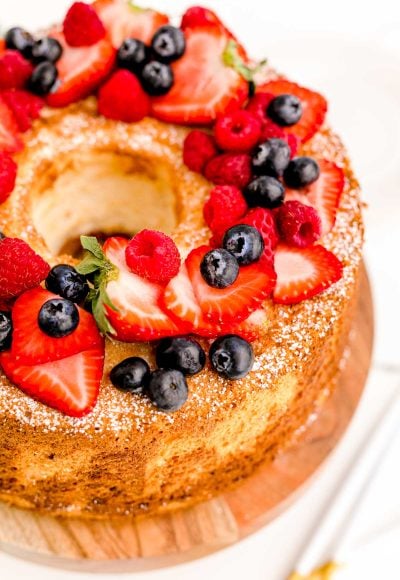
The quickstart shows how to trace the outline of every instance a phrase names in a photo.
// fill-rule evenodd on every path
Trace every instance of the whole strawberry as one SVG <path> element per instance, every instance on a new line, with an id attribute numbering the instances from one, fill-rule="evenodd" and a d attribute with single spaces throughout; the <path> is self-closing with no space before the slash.
<path id="1" fill-rule="evenodd" d="M 16 297 L 26 291 L 39 285 L 47 276 L 50 270 L 50 266 L 23 240 L 16 238 L 6 238 L 0 239 L 0 300 L 8 300 Z"/>

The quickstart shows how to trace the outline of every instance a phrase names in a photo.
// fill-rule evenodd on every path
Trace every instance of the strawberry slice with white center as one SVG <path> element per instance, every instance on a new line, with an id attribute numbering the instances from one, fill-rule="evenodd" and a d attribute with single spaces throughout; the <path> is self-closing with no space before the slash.
<path id="1" fill-rule="evenodd" d="M 209 286 L 205 281 L 200 272 L 200 264 L 205 254 L 212 249 L 208 246 L 201 246 L 190 253 L 186 260 L 186 265 L 196 298 L 205 317 L 210 320 L 219 324 L 238 323 L 248 317 L 250 313 L 257 309 L 263 301 L 270 296 L 275 286 L 276 276 L 271 266 L 263 259 L 251 265 L 241 267 L 236 281 L 229 287 L 220 289 Z"/>
<path id="2" fill-rule="evenodd" d="M 274 302 L 284 304 L 294 304 L 310 298 L 322 292 L 341 279 L 343 272 L 342 264 L 334 254 L 320 245 L 316 245 L 305 248 L 290 247 L 282 244 L 277 247 L 275 258 L 275 268 L 277 275 L 277 281 L 273 296 Z"/>
<path id="3" fill-rule="evenodd" d="M 106 289 L 109 298 L 117 310 L 113 309 L 106 305 L 107 317 L 116 332 L 116 338 L 127 342 L 136 341 L 153 340 L 164 337 L 182 334 L 184 330 L 177 324 L 159 304 L 164 290 L 163 286 L 148 281 L 131 272 L 126 263 L 125 250 L 129 242 L 126 238 L 112 237 L 105 242 L 103 250 L 108 260 L 118 268 L 119 272 L 115 280 L 109 282 Z"/>
<path id="4" fill-rule="evenodd" d="M 4 151 L 8 153 L 15 153 L 23 149 L 23 143 L 19 135 L 19 130 L 18 125 L 12 111 L 2 97 L 0 95 L 0 151 Z"/>
<path id="5" fill-rule="evenodd" d="M 286 189 L 285 197 L 285 201 L 291 201 L 296 200 L 306 205 L 310 205 L 315 208 L 318 213 L 321 220 L 322 230 L 322 236 L 330 232 L 335 223 L 337 211 L 342 193 L 345 185 L 345 177 L 342 169 L 332 162 L 322 159 L 317 159 L 320 169 L 320 176 L 315 182 L 308 186 L 298 190 Z"/>
<path id="6" fill-rule="evenodd" d="M 185 31 L 186 43 L 186 49 L 184 55 L 172 65 L 174 76 L 174 85 L 166 95 L 154 98 L 152 102 L 153 115 L 162 120 L 182 124 L 188 123 L 197 124 L 208 124 L 215 119 L 218 114 L 241 106 L 247 98 L 248 90 L 248 85 L 244 78 L 233 68 L 224 63 L 224 55 L 230 40 L 226 33 L 218 28 L 211 26 L 202 28 L 189 29 Z"/>
<path id="7" fill-rule="evenodd" d="M 11 382 L 19 387 L 23 392 L 54 409 L 73 417 L 82 417 L 92 410 L 98 398 L 100 383 L 103 375 L 104 349 L 90 349 L 60 360 L 30 366 L 24 365 L 13 357 L 12 352 L 4 352 L 0 354 L 0 363 L 5 374 Z"/>

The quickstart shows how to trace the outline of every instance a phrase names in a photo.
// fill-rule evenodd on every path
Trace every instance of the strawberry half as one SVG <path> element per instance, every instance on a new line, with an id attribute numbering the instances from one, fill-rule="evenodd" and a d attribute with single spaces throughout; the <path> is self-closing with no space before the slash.
<path id="1" fill-rule="evenodd" d="M 247 97 L 248 85 L 244 78 L 233 68 L 224 64 L 224 55 L 230 38 L 217 27 L 210 27 L 186 29 L 186 50 L 182 58 L 172 64 L 175 79 L 173 87 L 166 95 L 154 98 L 152 106 L 153 115 L 159 119 L 175 123 L 208 124 L 214 120 L 218 114 L 241 106 Z"/>
<path id="2" fill-rule="evenodd" d="M 23 392 L 54 409 L 73 417 L 82 417 L 92 410 L 97 400 L 103 372 L 104 354 L 104 349 L 90 349 L 60 360 L 30 366 L 24 365 L 13 357 L 12 352 L 4 352 L 0 354 L 0 363 L 8 379 L 19 387 Z"/>
<path id="3" fill-rule="evenodd" d="M 255 310 L 259 307 L 263 300 L 270 296 L 275 286 L 276 276 L 274 271 L 270 265 L 262 259 L 255 263 L 248 266 L 241 267 L 236 281 L 230 286 L 224 289 L 213 288 L 206 283 L 201 274 L 200 267 L 202 259 L 207 252 L 212 249 L 208 246 L 201 246 L 190 253 L 186 260 L 186 264 L 189 276 L 193 286 L 194 292 L 204 316 L 208 319 L 221 324 L 232 323 L 237 323 L 245 319 Z"/>
<path id="4" fill-rule="evenodd" d="M 310 205 L 315 208 L 318 213 L 321 220 L 322 230 L 322 236 L 330 232 L 335 223 L 337 211 L 345 183 L 345 177 L 342 169 L 332 162 L 323 159 L 317 160 L 320 168 L 320 176 L 314 183 L 302 189 L 296 190 L 286 188 L 285 201 L 290 201 L 297 200 L 306 205 Z"/>
<path id="5" fill-rule="evenodd" d="M 298 123 L 289 127 L 282 128 L 286 133 L 293 134 L 303 142 L 309 140 L 320 128 L 324 121 L 327 110 L 327 104 L 326 100 L 322 95 L 284 79 L 279 79 L 267 83 L 258 87 L 256 92 L 262 92 L 271 93 L 276 96 L 284 94 L 289 94 L 297 96 L 300 100 L 302 104 L 302 116 Z"/>
<path id="6" fill-rule="evenodd" d="M 14 153 L 20 151 L 23 147 L 23 143 L 19 135 L 19 129 L 15 118 L 10 108 L 0 95 L 0 151 L 4 151 L 8 153 Z"/>
<path id="7" fill-rule="evenodd" d="M 305 248 L 290 247 L 282 244 L 277 247 L 275 258 L 275 268 L 277 275 L 277 281 L 273 296 L 274 302 L 284 304 L 294 304 L 317 295 L 337 281 L 342 277 L 343 269 L 342 264 L 334 254 L 320 245 L 316 245 Z"/>

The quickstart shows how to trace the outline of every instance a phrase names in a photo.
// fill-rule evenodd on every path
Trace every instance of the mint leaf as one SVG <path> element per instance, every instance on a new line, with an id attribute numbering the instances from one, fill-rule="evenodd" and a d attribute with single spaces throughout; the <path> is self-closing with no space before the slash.
<path id="1" fill-rule="evenodd" d="M 251 64 L 246 63 L 244 59 L 240 56 L 237 42 L 231 39 L 227 44 L 222 57 L 225 65 L 232 68 L 248 82 L 254 82 L 254 76 L 262 70 L 267 65 L 267 60 L 263 59 L 257 63 Z"/>

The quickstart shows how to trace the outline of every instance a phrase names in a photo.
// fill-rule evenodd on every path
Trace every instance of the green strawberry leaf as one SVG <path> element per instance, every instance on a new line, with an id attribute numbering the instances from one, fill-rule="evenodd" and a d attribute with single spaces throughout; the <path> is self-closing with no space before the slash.
<path id="1" fill-rule="evenodd" d="M 248 82 L 254 82 L 255 75 L 264 69 L 267 63 L 267 59 L 263 59 L 257 63 L 251 64 L 247 64 L 239 54 L 237 42 L 232 39 L 230 39 L 227 44 L 223 54 L 223 61 L 225 65 L 232 68 Z"/>

